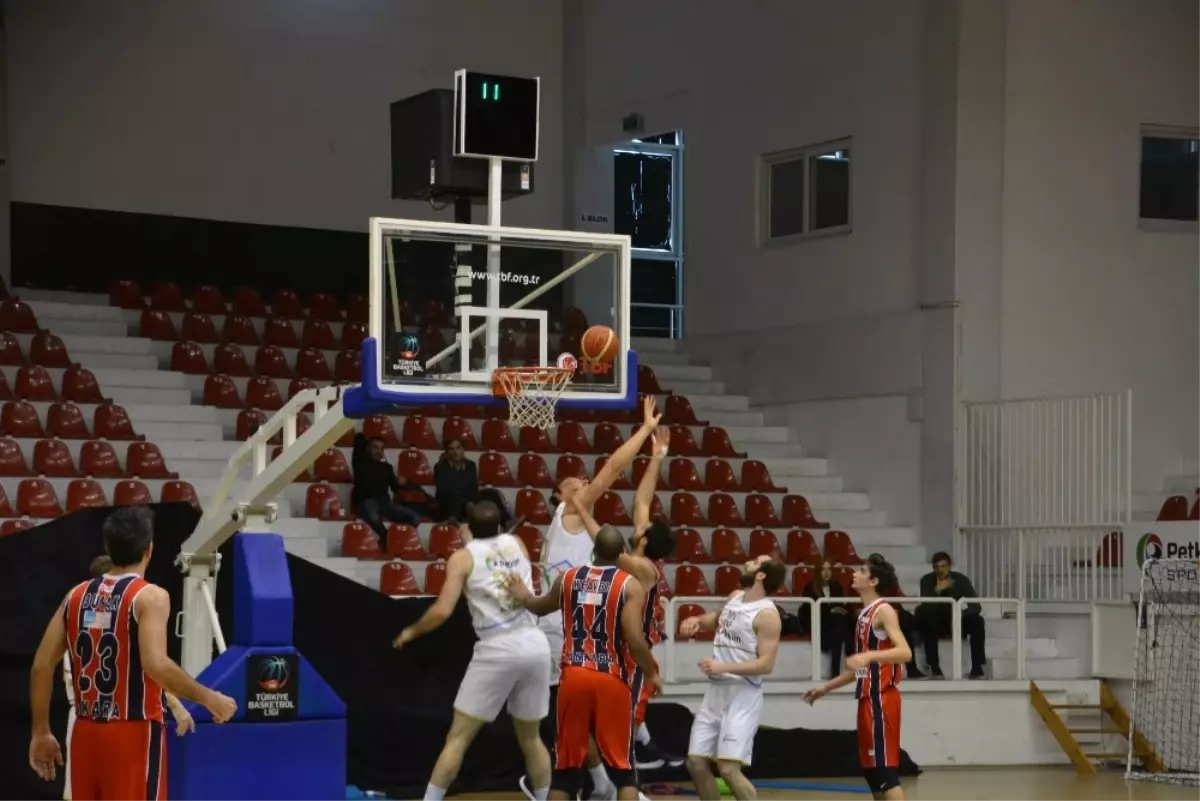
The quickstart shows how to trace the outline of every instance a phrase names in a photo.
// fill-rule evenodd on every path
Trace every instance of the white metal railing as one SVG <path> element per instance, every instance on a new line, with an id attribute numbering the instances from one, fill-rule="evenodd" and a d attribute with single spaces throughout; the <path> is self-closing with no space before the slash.
<path id="1" fill-rule="evenodd" d="M 1121 531 L 1132 517 L 1132 393 L 1128 390 L 1117 393 L 1022 399 L 963 404 L 956 432 L 957 488 L 956 510 L 957 524 L 956 558 L 982 594 L 1040 601 L 1083 601 L 1120 597 L 1120 572 L 1101 556 L 1101 547 L 1112 532 Z"/>
<path id="2" fill-rule="evenodd" d="M 223 654 L 227 648 L 226 642 L 220 624 L 219 619 L 210 587 L 209 582 L 206 580 L 200 583 L 200 591 L 205 603 L 209 620 L 213 633 L 213 639 L 216 645 L 218 654 Z"/>
<path id="3" fill-rule="evenodd" d="M 961 679 L 963 674 L 963 650 L 962 611 L 967 604 L 1015 606 L 1016 634 L 1016 661 L 1017 679 L 1022 680 L 1026 677 L 1026 601 L 1013 597 L 982 597 L 955 599 L 944 597 L 888 597 L 883 600 L 896 604 L 951 604 L 952 679 Z M 701 605 L 707 612 L 715 610 L 709 607 L 724 603 L 724 599 L 712 596 L 678 596 L 670 599 L 665 608 L 665 624 L 668 634 L 665 650 L 663 677 L 665 683 L 677 683 L 675 652 L 679 620 L 678 607 L 683 604 Z M 853 598 L 822 598 L 815 601 L 806 597 L 785 596 L 771 599 L 781 606 L 795 605 L 799 608 L 808 607 L 811 624 L 811 680 L 820 680 L 820 665 L 825 656 L 821 653 L 820 619 L 821 604 L 852 604 L 858 602 Z M 791 647 L 785 640 L 780 647 Z"/>

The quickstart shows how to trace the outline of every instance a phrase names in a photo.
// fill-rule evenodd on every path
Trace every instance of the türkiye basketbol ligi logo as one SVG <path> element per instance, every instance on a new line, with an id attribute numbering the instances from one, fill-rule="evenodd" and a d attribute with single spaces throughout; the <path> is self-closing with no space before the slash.
<path id="1" fill-rule="evenodd" d="M 1148 559 L 1163 559 L 1163 544 L 1161 539 L 1156 533 L 1148 533 L 1141 537 L 1138 543 L 1136 551 L 1136 563 L 1140 569 Z"/>
<path id="2" fill-rule="evenodd" d="M 280 692 L 288 685 L 290 678 L 287 660 L 278 656 L 263 659 L 260 663 L 257 680 L 258 684 L 265 692 Z"/>
<path id="3" fill-rule="evenodd" d="M 419 353 L 419 341 L 416 336 L 409 334 L 405 334 L 399 338 L 398 356 L 402 359 L 406 359 L 411 360 L 416 358 Z"/>

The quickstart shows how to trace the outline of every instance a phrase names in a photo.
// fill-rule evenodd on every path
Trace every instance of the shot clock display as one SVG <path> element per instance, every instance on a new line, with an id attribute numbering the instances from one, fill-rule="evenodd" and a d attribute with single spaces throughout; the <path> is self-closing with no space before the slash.
<path id="1" fill-rule="evenodd" d="M 455 77 L 455 111 L 454 156 L 461 156 L 522 161 L 537 161 L 538 144 L 540 79 L 497 75 L 458 70 Z"/>

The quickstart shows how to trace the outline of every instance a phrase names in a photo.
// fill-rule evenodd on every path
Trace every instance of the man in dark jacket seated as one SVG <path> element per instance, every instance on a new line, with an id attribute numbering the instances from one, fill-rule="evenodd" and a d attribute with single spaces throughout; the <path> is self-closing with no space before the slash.
<path id="1" fill-rule="evenodd" d="M 386 459 L 383 440 L 378 438 L 367 439 L 363 434 L 357 433 L 355 439 L 352 461 L 353 477 L 352 498 L 357 516 L 375 532 L 379 539 L 381 549 L 386 548 L 387 532 L 384 520 L 415 526 L 419 525 L 420 515 L 412 509 L 393 502 L 392 493 L 406 491 L 423 491 L 408 482 L 399 482 L 394 468 Z"/>
<path id="2" fill-rule="evenodd" d="M 462 441 L 458 439 L 451 439 L 446 444 L 444 457 L 434 466 L 434 476 L 436 488 L 436 499 L 440 520 L 465 521 L 468 505 L 474 503 L 478 494 L 477 464 L 465 457 L 465 451 Z"/>
<path id="3" fill-rule="evenodd" d="M 923 638 L 930 677 L 936 679 L 944 678 L 939 662 L 938 643 L 939 637 L 952 634 L 952 607 L 947 603 L 927 603 L 917 606 L 916 617 Z M 950 556 L 944 552 L 937 552 L 931 559 L 933 571 L 923 576 L 920 582 L 920 597 L 947 597 L 957 599 L 978 597 L 970 579 L 964 575 L 951 569 L 952 564 Z M 972 667 L 968 678 L 975 679 L 983 678 L 986 661 L 984 641 L 985 628 L 980 604 L 967 604 L 962 613 L 962 634 L 969 639 Z"/>

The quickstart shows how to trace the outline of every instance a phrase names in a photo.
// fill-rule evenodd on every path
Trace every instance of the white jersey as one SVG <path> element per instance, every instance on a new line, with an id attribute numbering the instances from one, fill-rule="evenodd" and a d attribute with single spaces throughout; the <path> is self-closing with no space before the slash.
<path id="1" fill-rule="evenodd" d="M 474 539 L 465 545 L 473 558 L 473 569 L 465 581 L 464 591 L 477 635 L 482 639 L 511 631 L 536 628 L 535 617 L 513 598 L 501 580 L 503 576 L 515 573 L 532 591 L 532 566 L 522 549 L 520 540 L 513 535 L 505 533 L 490 538 Z"/>
<path id="2" fill-rule="evenodd" d="M 553 582 L 568 569 L 591 563 L 594 546 L 591 535 L 585 530 L 579 533 L 568 532 L 564 526 L 563 519 L 567 512 L 567 503 L 561 503 L 557 508 L 547 531 L 544 545 L 542 562 L 544 586 L 542 591 L 548 591 Z"/>
<path id="3" fill-rule="evenodd" d="M 738 593 L 727 602 L 718 619 L 718 624 L 715 636 L 713 657 L 716 661 L 730 663 L 744 663 L 752 661 L 758 657 L 757 648 L 758 644 L 757 635 L 754 629 L 754 620 L 761 611 L 774 607 L 774 602 L 767 598 L 745 603 L 743 593 Z M 711 677 L 714 681 L 740 679 L 753 686 L 762 688 L 762 676 L 734 676 L 726 674 L 717 674 Z"/>

